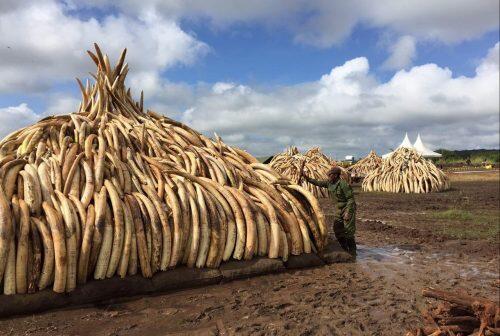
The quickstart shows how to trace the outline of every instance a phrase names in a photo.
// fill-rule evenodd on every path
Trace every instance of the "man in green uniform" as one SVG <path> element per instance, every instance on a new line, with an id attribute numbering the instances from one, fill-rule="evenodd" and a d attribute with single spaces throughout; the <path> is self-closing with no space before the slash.
<path id="1" fill-rule="evenodd" d="M 339 167 L 333 167 L 328 173 L 328 180 L 316 180 L 304 175 L 305 179 L 310 183 L 319 187 L 327 188 L 330 196 L 337 204 L 337 212 L 335 212 L 333 229 L 336 237 L 343 249 L 352 255 L 356 255 L 355 233 L 356 229 L 355 221 L 356 205 L 352 188 L 348 183 L 340 178 L 341 170 Z"/>

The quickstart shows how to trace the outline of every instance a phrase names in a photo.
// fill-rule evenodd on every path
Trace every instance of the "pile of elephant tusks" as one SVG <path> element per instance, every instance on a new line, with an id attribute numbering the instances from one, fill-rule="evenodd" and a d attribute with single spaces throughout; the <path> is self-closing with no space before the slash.
<path id="1" fill-rule="evenodd" d="M 382 158 L 380 157 L 372 150 L 366 157 L 358 161 L 353 165 L 348 167 L 347 169 L 353 178 L 354 177 L 361 178 L 366 176 L 366 175 L 380 167 L 382 164 Z"/>
<path id="2" fill-rule="evenodd" d="M 309 183 L 300 175 L 302 170 L 309 177 L 319 180 L 328 180 L 327 172 L 334 166 L 338 166 L 336 162 L 325 155 L 318 147 L 314 147 L 301 154 L 297 147 L 288 147 L 285 151 L 274 156 L 269 165 L 279 173 L 297 183 L 310 192 L 317 198 L 328 197 L 328 190 L 318 187 Z M 340 167 L 342 172 L 340 177 L 350 183 L 350 175 L 344 167 Z"/>
<path id="3" fill-rule="evenodd" d="M 445 173 L 439 169 L 430 161 L 421 156 L 415 149 L 399 148 L 387 158 L 383 160 L 382 165 L 378 168 L 370 172 L 363 180 L 362 187 L 363 191 L 381 191 L 397 193 L 421 193 L 438 192 L 446 190 L 450 187 L 449 181 Z"/>
<path id="4" fill-rule="evenodd" d="M 93 84 L 78 82 L 83 96 L 78 112 L 44 118 L 35 124 L 11 133 L 0 142 L 0 280 L 5 294 L 30 293 L 52 286 L 54 292 L 69 292 L 91 279 L 133 275 L 139 272 L 145 277 L 185 264 L 190 267 L 218 267 L 221 262 L 231 259 L 250 259 L 256 256 L 287 259 L 289 255 L 321 251 L 326 244 L 327 234 L 324 217 L 317 200 L 310 192 L 286 179 L 244 151 L 227 145 L 217 136 L 213 140 L 180 123 L 151 111 L 144 111 L 142 93 L 138 102 L 134 101 L 130 90 L 124 84 L 128 69 L 124 50 L 115 66 L 111 67 L 108 57 L 95 44 L 95 52 L 88 52 L 97 67 Z"/>

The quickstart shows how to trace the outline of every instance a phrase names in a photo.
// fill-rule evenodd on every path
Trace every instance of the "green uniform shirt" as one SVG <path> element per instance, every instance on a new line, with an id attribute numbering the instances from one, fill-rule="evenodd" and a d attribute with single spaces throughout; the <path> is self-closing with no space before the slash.
<path id="1" fill-rule="evenodd" d="M 307 178 L 308 182 L 319 187 L 327 188 L 330 196 L 336 202 L 338 211 L 335 214 L 334 222 L 342 222 L 344 227 L 343 233 L 337 233 L 347 237 L 354 237 L 355 229 L 355 217 L 356 205 L 352 188 L 347 182 L 339 178 L 337 182 L 333 183 L 327 180 L 318 180 Z M 346 211 L 350 214 L 350 221 L 345 221 L 343 217 Z"/>

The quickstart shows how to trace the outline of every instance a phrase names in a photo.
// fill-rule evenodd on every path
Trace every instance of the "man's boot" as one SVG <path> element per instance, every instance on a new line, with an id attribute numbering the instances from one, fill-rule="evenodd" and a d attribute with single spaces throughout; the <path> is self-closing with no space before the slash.
<path id="1" fill-rule="evenodd" d="M 346 240 L 347 252 L 354 256 L 358 255 L 357 254 L 357 248 L 356 244 L 355 239 L 354 237 L 350 238 L 346 238 Z"/>
<path id="2" fill-rule="evenodd" d="M 339 243 L 343 250 L 347 251 L 348 253 L 348 249 L 347 238 L 343 237 L 338 237 L 337 239 Z"/>

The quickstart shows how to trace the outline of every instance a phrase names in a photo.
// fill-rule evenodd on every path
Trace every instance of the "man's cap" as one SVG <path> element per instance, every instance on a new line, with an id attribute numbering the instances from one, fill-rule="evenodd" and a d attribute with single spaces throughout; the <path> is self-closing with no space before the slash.
<path id="1" fill-rule="evenodd" d="M 332 167 L 328 172 L 328 176 L 335 175 L 339 175 L 341 174 L 341 170 L 340 167 L 336 166 Z"/>

